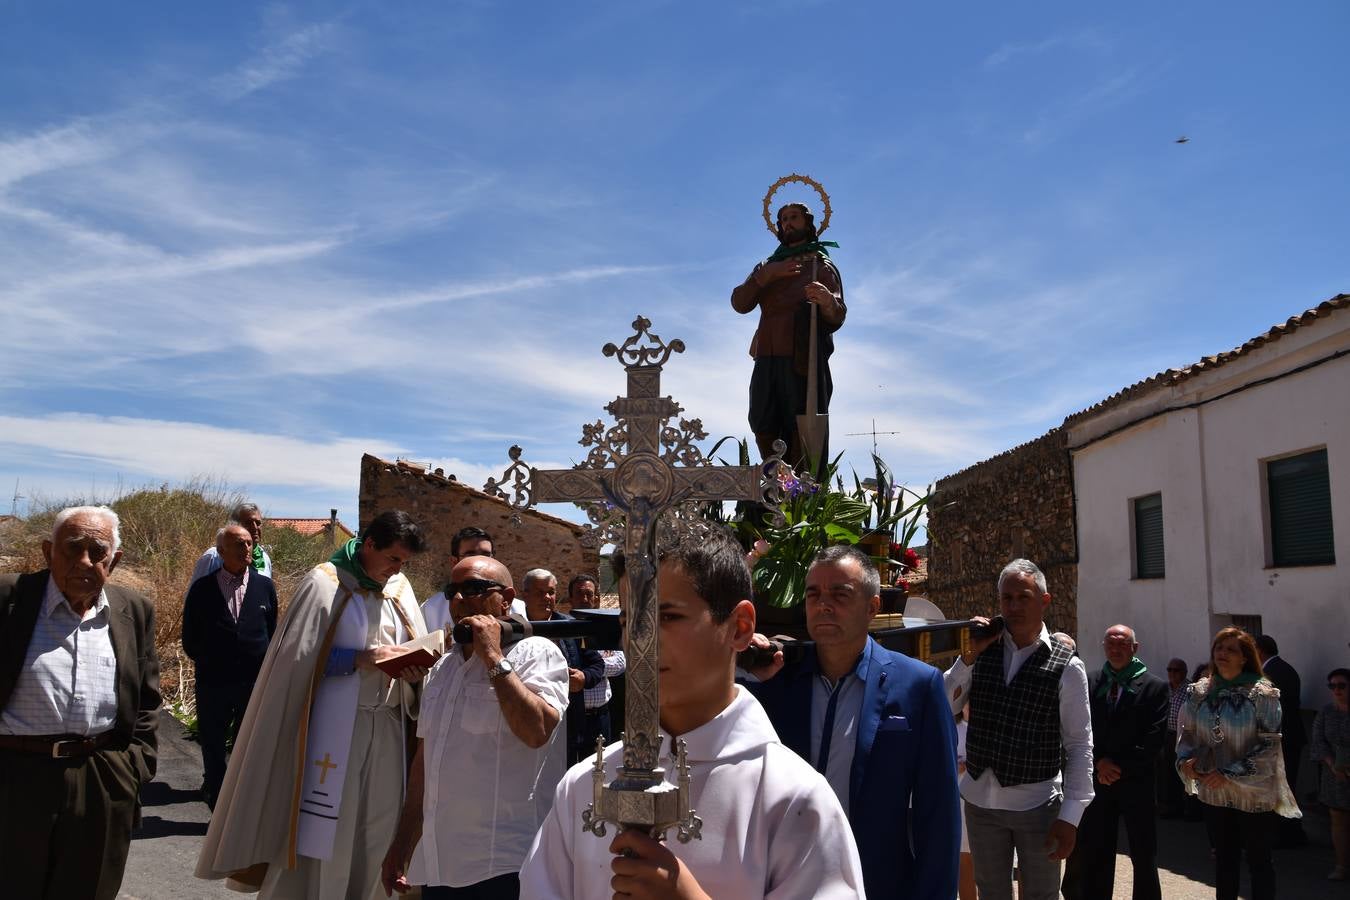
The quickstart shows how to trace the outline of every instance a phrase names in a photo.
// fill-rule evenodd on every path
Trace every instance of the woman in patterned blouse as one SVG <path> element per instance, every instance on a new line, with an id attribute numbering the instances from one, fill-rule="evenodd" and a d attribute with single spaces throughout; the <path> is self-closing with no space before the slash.
<path id="1" fill-rule="evenodd" d="M 1311 756 L 1326 765 L 1319 789 L 1319 800 L 1330 812 L 1336 866 L 1328 876 L 1328 880 L 1345 881 L 1350 874 L 1350 669 L 1336 668 L 1329 673 L 1327 683 L 1333 700 L 1320 711 L 1314 721 L 1310 749 Z"/>
<path id="2" fill-rule="evenodd" d="M 1177 767 L 1186 789 L 1203 803 L 1215 849 L 1217 900 L 1237 900 L 1241 858 L 1245 850 L 1252 884 L 1252 900 L 1266 900 L 1275 896 L 1275 875 L 1271 855 L 1276 832 L 1277 815 L 1293 818 L 1301 816 L 1285 777 L 1281 749 L 1279 692 L 1263 675 L 1253 638 L 1240 628 L 1226 627 L 1218 632 L 1211 645 L 1211 675 L 1190 686 L 1178 719 Z"/>

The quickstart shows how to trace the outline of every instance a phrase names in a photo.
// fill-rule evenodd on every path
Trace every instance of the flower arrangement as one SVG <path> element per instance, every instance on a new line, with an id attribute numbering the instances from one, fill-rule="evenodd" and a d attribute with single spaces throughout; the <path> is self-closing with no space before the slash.
<path id="1" fill-rule="evenodd" d="M 894 483 L 889 467 L 874 453 L 872 457 L 877 474 L 876 489 L 854 476 L 854 490 L 846 490 L 839 472 L 842 453 L 827 465 L 818 482 L 810 474 L 781 467 L 777 477 L 784 493 L 780 508 L 783 521 L 776 524 L 743 504 L 731 519 L 710 508 L 707 515 L 732 528 L 746 547 L 755 547 L 751 554 L 756 597 L 774 607 L 792 607 L 804 602 L 806 573 L 815 554 L 831 544 L 860 544 L 866 535 L 884 534 L 887 539 L 879 549 L 867 548 L 878 568 L 897 567 L 903 572 L 917 569 L 918 556 L 909 546 L 930 498 Z M 739 465 L 749 465 L 748 444 L 741 440 Z"/>

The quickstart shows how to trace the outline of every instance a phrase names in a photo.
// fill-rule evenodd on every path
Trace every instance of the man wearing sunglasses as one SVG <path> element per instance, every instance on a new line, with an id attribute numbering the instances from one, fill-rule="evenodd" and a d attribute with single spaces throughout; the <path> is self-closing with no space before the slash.
<path id="1" fill-rule="evenodd" d="M 550 807 L 556 782 L 540 781 L 569 695 L 568 665 L 560 649 L 547 639 L 532 636 L 503 649 L 498 618 L 505 615 L 516 595 L 510 573 L 500 561 L 486 557 L 469 557 L 455 565 L 447 591 L 454 620 L 473 629 L 472 643 L 452 645 L 428 675 L 418 727 L 418 742 L 401 819 L 383 864 L 382 881 L 386 891 L 408 891 L 411 884 L 422 884 L 424 898 L 515 898 L 519 894 L 518 874 L 535 833 Z"/>

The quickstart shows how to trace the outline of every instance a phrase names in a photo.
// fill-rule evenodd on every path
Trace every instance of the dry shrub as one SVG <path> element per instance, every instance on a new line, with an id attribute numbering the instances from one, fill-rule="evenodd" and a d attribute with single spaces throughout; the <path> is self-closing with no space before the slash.
<path id="1" fill-rule="evenodd" d="M 33 572 L 45 567 L 40 545 L 50 534 L 55 515 L 63 508 L 79 505 L 108 505 L 119 514 L 123 557 L 111 581 L 144 594 L 153 601 L 156 611 L 156 646 L 161 662 L 161 687 L 165 697 L 191 709 L 192 665 L 180 651 L 183 603 L 193 568 L 200 555 L 214 544 L 216 533 L 233 509 L 246 498 L 223 481 L 198 477 L 178 486 L 162 485 L 135 490 L 110 499 L 69 498 L 58 502 L 35 498 L 25 519 L 7 523 L 0 535 L 0 572 Z M 291 530 L 264 527 L 263 542 L 273 559 L 273 573 L 282 610 L 305 572 L 332 554 L 324 535 L 305 536 Z"/>

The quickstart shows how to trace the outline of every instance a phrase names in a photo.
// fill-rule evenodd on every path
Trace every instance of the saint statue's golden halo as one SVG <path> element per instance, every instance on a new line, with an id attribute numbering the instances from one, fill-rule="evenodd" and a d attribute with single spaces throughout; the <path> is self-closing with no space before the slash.
<path id="1" fill-rule="evenodd" d="M 821 184 L 808 176 L 794 173 L 779 179 L 770 187 L 763 200 L 763 217 L 769 231 L 777 236 L 776 224 L 770 214 L 770 206 L 773 198 L 777 191 L 786 184 L 794 182 L 805 184 L 814 189 L 822 201 L 823 209 L 821 221 L 817 229 L 817 235 L 823 234 L 828 227 L 831 215 L 831 206 L 829 197 Z"/>

